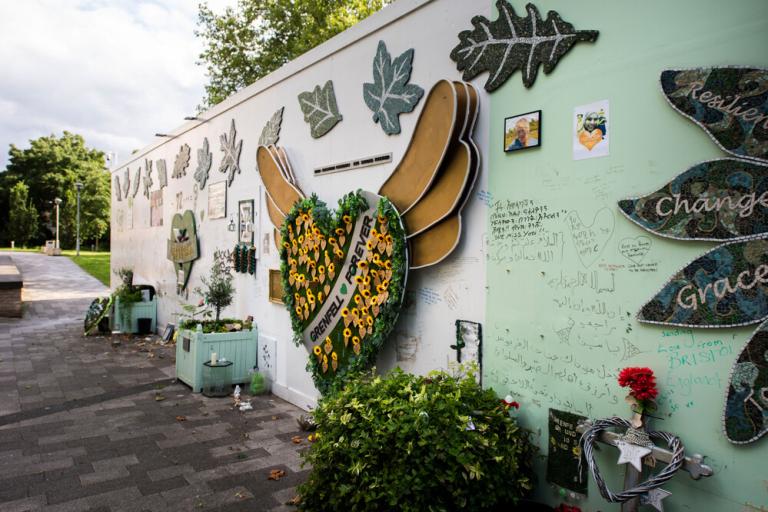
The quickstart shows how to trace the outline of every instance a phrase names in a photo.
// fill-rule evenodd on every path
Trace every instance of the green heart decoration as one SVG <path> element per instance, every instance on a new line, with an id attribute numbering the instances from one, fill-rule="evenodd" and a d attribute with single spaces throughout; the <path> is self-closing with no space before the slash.
<path id="1" fill-rule="evenodd" d="M 198 240 L 196 234 L 196 228 L 194 214 L 191 210 L 187 210 L 182 214 L 175 214 L 172 220 L 170 238 L 167 244 L 167 258 L 173 262 L 176 270 L 177 280 L 177 293 L 181 293 L 186 288 L 190 275 L 193 262 L 199 257 Z"/>
<path id="2" fill-rule="evenodd" d="M 408 262 L 404 230 L 400 216 L 388 199 L 370 192 L 357 191 L 344 196 L 335 212 L 329 211 L 324 203 L 315 196 L 297 201 L 282 226 L 281 268 L 285 303 L 291 316 L 296 345 L 304 344 L 311 352 L 307 368 L 312 374 L 317 388 L 324 395 L 342 386 L 346 374 L 368 368 L 373 363 L 380 348 L 392 330 L 399 314 L 407 275 Z"/>

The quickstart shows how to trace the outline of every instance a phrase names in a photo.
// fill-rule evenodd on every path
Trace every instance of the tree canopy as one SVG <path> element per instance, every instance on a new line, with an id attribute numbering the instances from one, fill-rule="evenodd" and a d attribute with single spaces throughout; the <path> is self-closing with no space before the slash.
<path id="1" fill-rule="evenodd" d="M 374 13 L 393 0 L 239 0 L 235 8 L 229 7 L 220 15 L 215 14 L 205 2 L 200 5 L 197 36 L 203 40 L 204 48 L 198 63 L 206 67 L 209 79 L 201 108 L 213 106 L 240 89 L 252 83 Z"/>
<path id="2" fill-rule="evenodd" d="M 38 216 L 37 211 L 31 203 L 29 199 L 29 189 L 23 181 L 19 181 L 10 189 L 9 196 L 9 205 L 10 209 L 9 213 L 8 234 L 9 238 L 22 247 L 26 247 L 27 243 L 37 235 L 38 231 Z"/>
<path id="3" fill-rule="evenodd" d="M 9 161 L 5 172 L 0 173 L 0 243 L 7 243 L 12 239 L 9 224 L 11 189 L 21 181 L 28 187 L 28 204 L 40 214 L 37 234 L 29 241 L 37 243 L 52 237 L 55 226 L 52 201 L 57 197 L 63 200 L 60 206 L 60 236 L 62 247 L 74 246 L 75 239 L 76 201 L 75 182 L 81 182 L 84 186 L 81 195 L 81 240 L 98 242 L 108 233 L 110 214 L 110 176 L 106 170 L 103 152 L 87 147 L 82 136 L 65 131 L 61 137 L 50 135 L 31 140 L 29 148 L 22 149 L 10 144 Z"/>

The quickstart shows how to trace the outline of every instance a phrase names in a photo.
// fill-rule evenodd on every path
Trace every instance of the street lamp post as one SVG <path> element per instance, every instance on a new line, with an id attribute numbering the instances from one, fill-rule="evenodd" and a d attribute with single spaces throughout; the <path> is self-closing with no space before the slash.
<path id="1" fill-rule="evenodd" d="M 62 201 L 60 198 L 55 198 L 54 201 L 55 206 L 56 210 L 56 232 L 55 249 L 58 250 L 60 249 L 59 240 L 59 206 Z"/>
<path id="2" fill-rule="evenodd" d="M 76 182 L 75 185 L 77 192 L 77 206 L 76 229 L 76 254 L 79 258 L 80 254 L 80 193 L 84 186 L 82 182 Z"/>

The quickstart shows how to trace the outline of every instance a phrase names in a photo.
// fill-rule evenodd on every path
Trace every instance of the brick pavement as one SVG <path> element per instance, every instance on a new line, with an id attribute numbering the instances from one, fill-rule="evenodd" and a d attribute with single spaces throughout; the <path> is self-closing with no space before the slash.
<path id="1" fill-rule="evenodd" d="M 299 451 L 307 447 L 306 435 L 298 430 L 296 419 L 303 411 L 271 395 L 251 399 L 255 410 L 243 413 L 233 410 L 229 399 L 209 399 L 190 392 L 189 388 L 173 380 L 174 348 L 139 338 L 126 339 L 114 349 L 108 337 L 82 337 L 82 316 L 93 297 L 106 293 L 106 289 L 66 258 L 54 258 L 36 254 L 13 253 L 14 260 L 25 275 L 25 310 L 23 319 L 0 320 L 0 512 L 49 511 L 295 511 L 284 503 L 295 495 L 295 486 L 307 477 L 300 465 Z M 283 469 L 286 476 L 276 481 L 266 479 L 272 469 Z M 305 441 L 297 445 L 290 439 L 299 434 Z"/>

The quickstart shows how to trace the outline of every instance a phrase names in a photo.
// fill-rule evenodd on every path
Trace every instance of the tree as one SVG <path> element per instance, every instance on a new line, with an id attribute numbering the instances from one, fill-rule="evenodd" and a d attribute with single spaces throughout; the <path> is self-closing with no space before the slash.
<path id="1" fill-rule="evenodd" d="M 10 207 L 8 229 L 10 239 L 19 244 L 19 246 L 25 247 L 30 240 L 36 236 L 38 229 L 38 215 L 36 209 L 29 199 L 29 189 L 23 181 L 19 181 L 10 189 Z"/>
<path id="2" fill-rule="evenodd" d="M 215 310 L 215 322 L 220 321 L 220 311 L 232 303 L 235 290 L 232 283 L 233 279 L 231 272 L 231 260 L 223 253 L 217 250 L 214 254 L 214 259 L 209 277 L 200 277 L 204 287 L 195 289 L 195 293 L 202 295 L 207 305 Z"/>
<path id="3" fill-rule="evenodd" d="M 9 219 L 10 191 L 15 184 L 22 181 L 28 186 L 29 200 L 39 214 L 38 232 L 32 241 L 39 242 L 54 235 L 55 223 L 53 200 L 57 197 L 63 199 L 60 208 L 60 225 L 61 239 L 64 246 L 73 246 L 75 239 L 76 196 L 75 183 L 80 181 L 84 186 L 81 196 L 81 239 L 97 241 L 104 237 L 108 230 L 110 214 L 110 178 L 105 169 L 104 153 L 87 147 L 82 136 L 65 131 L 61 137 L 50 135 L 31 140 L 29 149 L 21 149 L 12 144 L 9 151 L 9 162 L 5 172 L 0 173 L 0 240 L 9 241 L 8 223 Z"/>
<path id="4" fill-rule="evenodd" d="M 196 35 L 203 40 L 204 48 L 198 63 L 206 67 L 209 78 L 202 107 L 213 106 L 240 89 L 252 83 L 374 13 L 393 0 L 239 0 L 236 8 L 227 7 L 221 15 L 217 15 L 203 2 L 200 6 Z"/>

